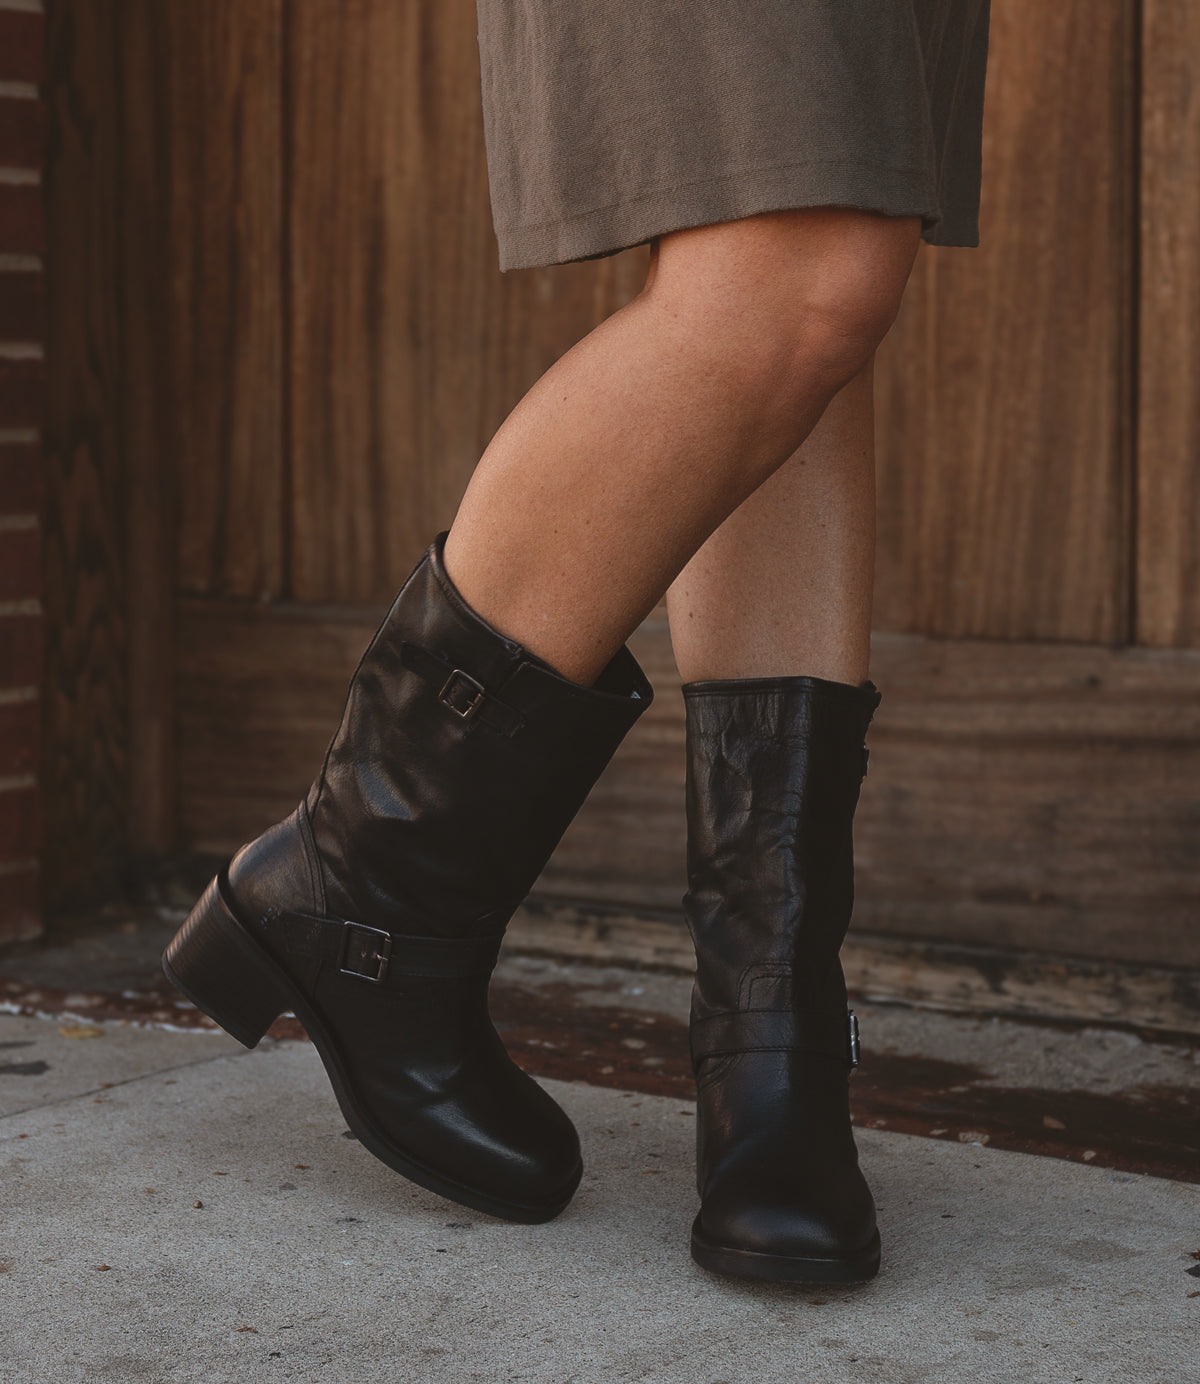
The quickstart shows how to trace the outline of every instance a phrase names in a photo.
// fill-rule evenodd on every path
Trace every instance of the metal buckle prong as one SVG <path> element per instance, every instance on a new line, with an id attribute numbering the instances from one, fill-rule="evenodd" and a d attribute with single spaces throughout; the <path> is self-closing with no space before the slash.
<path id="1" fill-rule="evenodd" d="M 486 690 L 480 682 L 462 669 L 455 668 L 447 678 L 438 694 L 438 699 L 453 712 L 466 721 L 478 709 L 486 696 Z M 448 699 L 447 693 L 457 677 L 470 684 L 474 691 L 472 699 L 465 709 L 461 709 Z"/>
<path id="2" fill-rule="evenodd" d="M 848 1031 L 850 1064 L 852 1069 L 857 1068 L 859 1064 L 860 1055 L 859 1026 L 856 1014 L 851 1009 L 848 1013 Z"/>
<path id="3" fill-rule="evenodd" d="M 343 922 L 343 932 L 339 950 L 338 963 L 339 972 L 367 980 L 373 983 L 382 982 L 386 975 L 392 948 L 392 937 L 388 932 L 347 920 Z M 364 959 L 378 963 L 376 973 L 351 969 L 346 964 L 348 947 L 352 931 L 367 933 L 381 939 L 374 954 Z"/>

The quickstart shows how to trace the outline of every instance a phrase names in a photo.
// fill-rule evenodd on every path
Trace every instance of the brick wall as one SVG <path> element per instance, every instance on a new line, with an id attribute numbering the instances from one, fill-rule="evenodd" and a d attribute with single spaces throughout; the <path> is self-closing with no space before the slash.
<path id="1" fill-rule="evenodd" d="M 39 91 L 44 61 L 43 16 L 37 0 L 0 0 L 0 942 L 35 936 L 40 930 L 37 857 L 41 842 L 40 806 L 37 789 L 43 626 L 40 598 L 42 446 L 44 307 L 41 174 L 44 113 Z"/>

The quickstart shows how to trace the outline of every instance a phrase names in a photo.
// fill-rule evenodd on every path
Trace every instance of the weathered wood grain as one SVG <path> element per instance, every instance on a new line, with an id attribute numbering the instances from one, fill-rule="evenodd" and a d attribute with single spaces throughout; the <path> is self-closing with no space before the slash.
<path id="1" fill-rule="evenodd" d="M 171 106 L 174 7 L 157 5 L 151 0 L 128 0 L 116 10 L 116 84 L 105 96 L 117 112 L 120 155 L 116 230 L 120 273 L 107 302 L 117 324 L 118 374 L 109 404 L 120 423 L 119 452 L 107 459 L 121 486 L 127 668 L 124 854 L 166 851 L 173 845 L 175 829 L 172 680 L 177 527 L 175 520 L 179 478 L 186 473 L 184 431 L 176 428 L 188 394 L 200 392 L 198 379 L 189 378 L 182 391 L 172 367 L 182 339 L 190 335 L 192 321 L 175 311 L 174 272 L 181 246 L 172 213 L 178 155 Z"/>
<path id="2" fill-rule="evenodd" d="M 1200 654 L 879 637 L 873 673 L 886 696 L 871 733 L 872 759 L 858 820 L 858 927 L 880 934 L 1153 965 L 1200 966 Z M 179 684 L 181 795 L 185 846 L 224 853 L 292 809 L 317 767 L 340 713 L 346 682 L 374 623 L 355 611 L 269 611 L 188 603 L 182 608 Z M 664 619 L 654 615 L 631 642 L 656 687 L 656 700 L 624 743 L 560 846 L 537 887 L 537 897 L 677 915 L 684 886 L 683 717 Z"/>
<path id="3" fill-rule="evenodd" d="M 397 4 L 389 0 L 314 0 L 290 12 L 287 93 L 291 324 L 289 358 L 291 451 L 290 590 L 300 600 L 377 601 L 390 595 L 436 530 L 447 526 L 486 441 L 521 395 L 554 359 L 640 287 L 645 252 L 602 264 L 500 276 L 491 224 L 480 106 L 475 8 L 471 0 Z"/>
<path id="4" fill-rule="evenodd" d="M 43 690 L 45 752 L 40 776 L 45 824 L 43 874 L 47 905 L 111 892 L 119 879 L 125 830 L 127 721 L 125 540 L 119 430 L 120 348 L 114 289 L 119 280 L 119 131 L 117 113 L 117 6 L 108 0 L 88 5 L 52 0 L 47 4 L 47 159 L 45 173 L 47 248 L 47 406 L 44 432 L 46 461 L 43 519 L 46 650 Z"/>
<path id="5" fill-rule="evenodd" d="M 1069 959 L 1047 953 L 934 942 L 923 943 L 869 933 L 856 923 L 841 953 L 851 996 L 946 1010 L 1107 1024 L 1127 1024 L 1171 1034 L 1200 1034 L 1200 971 Z M 506 934 L 505 949 L 514 953 L 575 959 L 594 964 L 625 964 L 686 973 L 695 970 L 691 940 L 679 919 L 618 910 L 531 901 L 518 910 Z"/>
<path id="6" fill-rule="evenodd" d="M 129 62 L 152 56 L 153 66 L 132 96 L 126 90 L 128 138 L 144 193 L 156 192 L 158 205 L 142 207 L 162 238 L 149 247 L 162 271 L 141 275 L 147 292 L 158 296 L 140 306 L 144 315 L 163 324 L 161 384 L 169 395 L 173 426 L 172 447 L 154 459 L 178 489 L 178 588 L 196 595 L 278 597 L 283 583 L 284 442 L 283 409 L 285 234 L 283 223 L 282 0 L 209 0 L 198 6 L 140 1 L 126 8 L 124 33 Z"/>
<path id="7" fill-rule="evenodd" d="M 1025 1 L 992 7 L 986 102 L 980 248 L 923 248 L 896 325 L 879 355 L 877 429 L 880 466 L 880 536 L 875 618 L 879 628 L 936 635 L 1106 642 L 1128 638 L 1131 547 L 1132 253 L 1136 215 L 1133 147 L 1136 115 L 1135 4 L 1130 0 L 1099 6 L 1080 0 L 1050 6 Z"/>
<path id="8" fill-rule="evenodd" d="M 1136 637 L 1141 644 L 1200 647 L 1200 144 L 1200 8 L 1188 0 L 1145 0 L 1142 54 L 1141 224 L 1138 424 Z"/>

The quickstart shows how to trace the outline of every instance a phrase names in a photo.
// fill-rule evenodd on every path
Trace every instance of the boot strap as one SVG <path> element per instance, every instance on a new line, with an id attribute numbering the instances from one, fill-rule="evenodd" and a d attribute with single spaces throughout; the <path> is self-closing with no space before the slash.
<path id="1" fill-rule="evenodd" d="M 334 965 L 339 972 L 376 983 L 397 977 L 467 978 L 489 976 L 496 963 L 503 933 L 457 938 L 399 935 L 348 920 L 290 912 L 279 912 L 268 915 L 264 922 L 275 931 L 287 950 Z"/>
<path id="2" fill-rule="evenodd" d="M 465 723 L 477 719 L 502 734 L 511 737 L 524 725 L 525 719 L 520 712 L 488 690 L 472 674 L 424 648 L 409 641 L 402 641 L 400 658 L 403 665 L 419 675 L 435 688 L 438 700 Z"/>
<path id="3" fill-rule="evenodd" d="M 813 1053 L 840 1059 L 853 1068 L 857 1066 L 859 1057 L 858 1022 L 854 1012 L 836 1013 L 784 1009 L 724 1012 L 691 1022 L 690 1037 L 693 1069 L 697 1070 L 704 1058 L 756 1051 L 791 1051 Z"/>

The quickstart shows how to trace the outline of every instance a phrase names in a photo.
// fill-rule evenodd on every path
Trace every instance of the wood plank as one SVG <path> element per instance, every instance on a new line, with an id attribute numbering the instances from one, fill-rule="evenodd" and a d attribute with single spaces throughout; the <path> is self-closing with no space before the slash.
<path id="1" fill-rule="evenodd" d="M 137 537 L 125 550 L 130 607 L 127 624 L 128 677 L 127 844 L 135 852 L 162 852 L 173 846 L 175 798 L 171 652 L 175 589 L 250 596 L 278 594 L 281 578 L 282 493 L 281 364 L 280 0 L 246 9 L 229 1 L 198 7 L 161 6 L 153 0 L 133 0 L 118 11 L 118 86 L 111 94 L 120 111 L 120 252 L 124 268 L 112 302 L 120 321 L 122 365 L 119 402 L 127 531 Z"/>
<path id="2" fill-rule="evenodd" d="M 143 248 L 154 257 L 139 276 L 145 299 L 130 319 L 150 321 L 161 331 L 159 386 L 170 398 L 171 436 L 154 459 L 177 489 L 179 589 L 189 593 L 260 598 L 279 596 L 283 580 L 283 290 L 284 276 L 282 80 L 283 0 L 259 0 L 248 6 L 233 0 L 207 0 L 203 5 L 167 5 L 141 0 L 123 13 L 127 60 L 154 61 L 129 103 L 127 137 L 145 196 L 138 210 L 162 239 Z"/>
<path id="3" fill-rule="evenodd" d="M 120 370 L 108 405 L 120 422 L 120 452 L 108 462 L 120 479 L 123 529 L 136 540 L 124 544 L 126 693 L 125 824 L 123 852 L 162 852 L 173 846 L 175 830 L 172 681 L 174 592 L 176 582 L 175 467 L 183 436 L 175 426 L 188 391 L 177 389 L 172 360 L 190 324 L 172 312 L 173 267 L 177 245 L 171 213 L 174 155 L 173 122 L 170 115 L 171 9 L 146 0 L 131 0 L 116 10 L 116 83 L 106 98 L 117 110 L 119 150 L 117 224 L 121 273 L 109 290 L 107 306 L 118 323 Z"/>
<path id="4" fill-rule="evenodd" d="M 448 525 L 486 442 L 521 395 L 558 355 L 636 292 L 644 276 L 645 250 L 569 269 L 500 276 L 490 217 L 480 103 L 475 7 L 471 0 L 396 4 L 389 0 L 314 0 L 290 11 L 287 86 L 291 330 L 288 367 L 291 429 L 290 592 L 297 600 L 382 601 L 394 591 L 435 531 Z"/>
<path id="5" fill-rule="evenodd" d="M 876 641 L 875 676 L 885 690 L 860 819 L 861 927 L 888 934 L 1167 965 L 1197 965 L 1200 957 L 1200 694 L 1200 657 L 1189 653 L 1163 657 L 1096 647 L 980 644 L 893 638 Z"/>
<path id="6" fill-rule="evenodd" d="M 89 5 L 53 0 L 47 5 L 47 165 L 45 171 L 47 246 L 47 355 L 54 364 L 47 377 L 45 504 L 43 518 L 46 655 L 43 699 L 45 748 L 41 778 L 45 826 L 43 876 L 47 906 L 104 894 L 119 882 L 125 826 L 126 694 L 125 588 L 119 421 L 120 349 L 112 286 L 119 282 L 118 201 L 119 144 L 116 102 L 116 5 L 109 0 Z"/>
<path id="7" fill-rule="evenodd" d="M 190 9 L 135 0 L 97 13 L 63 2 L 50 17 L 56 52 L 77 70 L 63 77 L 47 179 L 52 241 L 50 282 L 54 370 L 51 436 L 64 455 L 52 459 L 50 548 L 65 541 L 58 508 L 70 509 L 69 491 L 86 479 L 103 490 L 103 514 L 86 513 L 87 533 L 76 556 L 50 551 L 50 567 L 103 557 L 111 566 L 94 612 L 79 608 L 76 592 L 51 592 L 58 653 L 80 640 L 87 666 L 67 673 L 63 709 L 47 728 L 64 760 L 59 788 L 78 804 L 85 797 L 74 778 L 107 783 L 105 812 L 87 814 L 105 840 L 93 855 L 75 848 L 81 834 L 71 821 L 51 825 L 51 854 L 72 842 L 68 890 L 109 887 L 121 869 L 123 853 L 167 851 L 175 839 L 171 648 L 175 585 L 238 595 L 278 594 L 282 530 L 279 108 L 281 0 L 246 11 L 230 2 Z M 76 761 L 75 727 L 89 729 L 68 706 L 92 695 L 82 680 L 102 673 L 109 660 L 127 665 L 108 689 L 107 718 L 124 717 L 119 750 L 100 777 Z M 102 607 L 104 620 L 120 620 L 112 645 L 97 660 L 86 627 Z M 69 454 L 84 427 L 98 432 L 85 467 Z M 103 63 L 80 56 L 86 48 L 104 54 Z"/>
<path id="8" fill-rule="evenodd" d="M 894 635 L 876 638 L 875 675 L 886 696 L 871 735 L 872 761 L 858 820 L 858 927 L 876 934 L 1147 965 L 1200 967 L 1200 653 L 932 640 Z M 319 764 L 358 654 L 374 628 L 374 619 L 354 609 L 257 608 L 194 602 L 182 605 L 178 682 L 183 845 L 225 854 L 293 807 Z M 631 641 L 656 688 L 656 700 L 623 745 L 538 883 L 537 898 L 676 916 L 683 890 L 683 717 L 665 619 L 655 614 Z"/>
<path id="9" fill-rule="evenodd" d="M 1200 179 L 1200 9 L 1188 0 L 1143 0 L 1141 193 L 1136 634 L 1138 642 L 1149 645 L 1200 647 L 1200 332 Z"/>
<path id="10" fill-rule="evenodd" d="M 1023 0 L 992 8 L 985 116 L 980 248 L 922 248 L 898 321 L 879 354 L 877 423 L 880 487 L 880 535 L 875 624 L 882 629 L 940 635 L 1031 640 L 1119 641 L 1129 637 L 1132 340 L 1131 269 L 1135 217 L 1136 5 L 1132 0 L 1097 7 L 1085 0 L 1049 5 Z"/>
<path id="11" fill-rule="evenodd" d="M 906 940 L 870 934 L 856 924 L 841 952 L 851 996 L 867 1001 L 899 1002 L 932 1009 L 1105 1024 L 1122 1024 L 1173 1035 L 1200 1035 L 1200 971 L 1069 959 L 1044 953 Z M 679 920 L 576 905 L 531 901 L 518 910 L 506 934 L 505 951 L 520 955 L 544 955 L 602 965 L 623 964 L 689 974 L 695 970 L 691 939 Z"/>

